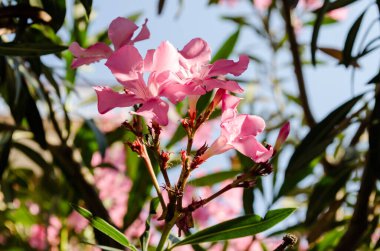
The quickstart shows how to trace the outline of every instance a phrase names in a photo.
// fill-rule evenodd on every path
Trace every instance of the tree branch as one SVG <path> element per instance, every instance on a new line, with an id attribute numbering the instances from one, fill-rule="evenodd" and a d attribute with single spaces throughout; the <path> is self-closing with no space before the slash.
<path id="1" fill-rule="evenodd" d="M 368 216 L 370 212 L 370 196 L 375 187 L 376 178 L 378 175 L 378 171 L 380 168 L 380 154 L 379 156 L 380 148 L 380 93 L 378 90 L 375 99 L 375 104 L 368 127 L 369 146 L 367 154 L 367 163 L 364 169 L 362 177 L 360 189 L 357 198 L 353 215 L 348 228 L 335 249 L 335 251 L 345 251 L 356 250 L 360 243 L 362 237 L 366 231 L 369 225 Z"/>
<path id="2" fill-rule="evenodd" d="M 282 0 L 283 6 L 284 17 L 286 25 L 286 30 L 288 37 L 291 51 L 293 59 L 294 70 L 297 81 L 299 91 L 299 95 L 303 110 L 304 110 L 305 118 L 306 122 L 309 127 L 313 127 L 316 123 L 310 108 L 306 91 L 305 87 L 305 83 L 302 69 L 302 65 L 299 52 L 299 46 L 296 37 L 291 18 L 291 5 L 288 0 Z"/>

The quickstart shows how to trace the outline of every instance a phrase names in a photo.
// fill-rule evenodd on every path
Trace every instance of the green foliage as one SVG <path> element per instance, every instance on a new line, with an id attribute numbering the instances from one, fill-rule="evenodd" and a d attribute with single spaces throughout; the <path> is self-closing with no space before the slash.
<path id="1" fill-rule="evenodd" d="M 257 215 L 248 215 L 244 216 L 220 223 L 216 225 L 196 233 L 187 237 L 179 242 L 175 243 L 171 249 L 178 246 L 190 244 L 195 244 L 205 242 L 212 242 L 242 237 L 253 235 L 264 231 L 272 227 L 286 218 L 296 210 L 293 208 L 285 208 L 270 211 L 266 214 L 264 219 Z"/>

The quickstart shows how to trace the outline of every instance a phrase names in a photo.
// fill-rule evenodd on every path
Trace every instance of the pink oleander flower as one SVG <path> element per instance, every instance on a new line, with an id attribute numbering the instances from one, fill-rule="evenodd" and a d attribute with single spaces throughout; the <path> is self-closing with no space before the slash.
<path id="1" fill-rule="evenodd" d="M 254 4 L 255 7 L 261 11 L 264 11 L 269 8 L 269 7 L 272 3 L 272 0 L 253 0 Z"/>
<path id="2" fill-rule="evenodd" d="M 133 35 L 138 28 L 138 26 L 133 22 L 126 18 L 118 17 L 112 21 L 109 27 L 108 36 L 112 42 L 116 51 L 124 45 L 132 45 L 136 42 L 144 40 L 149 38 L 150 34 L 149 30 L 146 25 L 147 21 L 146 19 L 144 25 L 143 23 L 140 33 L 132 40 Z M 98 61 L 102 59 L 106 59 L 112 55 L 113 51 L 107 44 L 100 42 L 93 45 L 86 49 L 82 48 L 77 42 L 73 42 L 69 47 L 69 49 L 75 57 L 72 63 L 71 67 L 76 68 L 82 65 L 89 64 Z"/>
<path id="3" fill-rule="evenodd" d="M 239 61 L 235 62 L 232 60 L 220 59 L 210 65 L 211 51 L 206 41 L 199 38 L 195 38 L 185 45 L 183 49 L 179 51 L 172 46 L 169 42 L 165 42 L 155 51 L 149 51 L 146 58 L 146 64 L 148 69 L 157 73 L 158 81 L 161 85 L 161 95 L 167 97 L 172 103 L 176 103 L 188 96 L 194 96 L 196 101 L 198 97 L 214 89 L 219 88 L 239 93 L 244 91 L 235 81 L 229 81 L 220 76 L 231 74 L 235 76 L 239 76 L 247 69 L 249 61 L 248 57 L 244 55 L 240 56 Z"/>
<path id="4" fill-rule="evenodd" d="M 220 154 L 230 149 L 234 149 L 249 157 L 258 163 L 267 161 L 273 154 L 273 148 L 269 147 L 267 148 L 257 141 L 256 136 L 264 130 L 265 126 L 265 122 L 261 117 L 253 115 L 243 114 L 238 114 L 236 108 L 240 101 L 240 98 L 231 95 L 225 94 L 222 100 L 221 134 L 204 154 L 199 158 L 204 161 L 214 155 Z"/>
<path id="5" fill-rule="evenodd" d="M 48 244 L 47 241 L 47 231 L 44 225 L 33 225 L 30 230 L 29 245 L 33 248 L 39 250 L 46 250 Z"/>

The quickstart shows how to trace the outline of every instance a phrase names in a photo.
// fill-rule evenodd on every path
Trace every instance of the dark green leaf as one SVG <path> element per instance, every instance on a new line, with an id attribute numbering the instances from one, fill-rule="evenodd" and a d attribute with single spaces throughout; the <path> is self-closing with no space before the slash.
<path id="1" fill-rule="evenodd" d="M 357 1 L 358 0 L 337 0 L 333 2 L 329 5 L 328 11 L 330 11 L 344 7 Z"/>
<path id="2" fill-rule="evenodd" d="M 158 5 L 158 14 L 160 15 L 162 12 L 165 4 L 165 0 L 159 0 Z"/>
<path id="3" fill-rule="evenodd" d="M 47 142 L 45 136 L 45 131 L 42 120 L 41 116 L 37 107 L 36 102 L 30 94 L 26 85 L 25 85 L 24 91 L 27 97 L 26 102 L 27 112 L 25 113 L 25 117 L 33 134 L 33 136 L 36 141 L 40 146 L 43 150 L 47 148 Z"/>
<path id="4" fill-rule="evenodd" d="M 240 173 L 241 173 L 241 171 L 237 171 L 231 170 L 233 171 L 226 171 L 218 172 L 208 175 L 198 178 L 187 181 L 189 182 L 189 185 L 198 187 L 205 186 L 211 186 L 215 184 L 219 183 L 225 180 L 233 178 Z"/>
<path id="5" fill-rule="evenodd" d="M 11 56 L 21 56 L 25 57 L 38 56 L 49 54 L 57 53 L 67 49 L 67 48 L 68 47 L 59 45 L 45 43 L 47 44 L 35 43 L 2 43 L 4 44 L 0 44 L 0 55 Z"/>
<path id="6" fill-rule="evenodd" d="M 107 140 L 103 132 L 100 131 L 94 122 L 93 119 L 86 119 L 85 122 L 92 131 L 94 133 L 98 146 L 99 152 L 100 152 L 102 157 L 106 156 L 105 155 L 105 152 L 108 145 L 107 142 Z"/>
<path id="7" fill-rule="evenodd" d="M 312 63 L 315 67 L 316 63 L 316 59 L 317 43 L 319 32 L 319 31 L 325 15 L 329 6 L 330 2 L 329 0 L 325 0 L 323 5 L 321 9 L 318 11 L 315 23 L 313 29 L 311 44 L 311 55 Z"/>
<path id="8" fill-rule="evenodd" d="M 244 213 L 247 215 L 252 214 L 254 213 L 254 209 L 253 205 L 254 201 L 254 188 L 250 187 L 251 188 L 245 188 L 243 191 L 243 203 Z"/>
<path id="9" fill-rule="evenodd" d="M 49 24 L 56 32 L 60 29 L 64 22 L 66 13 L 66 1 L 64 0 L 53 0 L 55 1 L 49 0 L 44 0 L 40 1 L 42 2 L 44 9 L 47 13 L 49 13 L 52 18 L 52 19 L 49 23 Z"/>
<path id="10" fill-rule="evenodd" d="M 48 173 L 53 171 L 53 169 L 52 164 L 50 164 L 42 157 L 40 153 L 25 145 L 17 142 L 13 142 L 13 147 L 18 150 L 23 154 L 25 155 L 31 160 L 44 170 L 44 171 Z"/>
<path id="11" fill-rule="evenodd" d="M 359 16 L 350 29 L 346 38 L 344 47 L 343 52 L 343 57 L 342 62 L 347 68 L 351 63 L 351 61 L 353 57 L 352 54 L 353 47 L 359 30 L 361 24 L 364 16 L 367 10 L 366 8 L 363 13 Z"/>
<path id="12" fill-rule="evenodd" d="M 269 211 L 263 219 L 257 215 L 248 215 L 240 217 L 227 221 L 221 223 L 203 230 L 187 237 L 183 240 L 173 245 L 173 247 L 189 244 L 195 244 L 205 242 L 212 242 L 237 238 L 254 235 L 258 233 L 262 232 L 272 227 L 278 223 L 282 221 L 296 210 L 293 208 L 283 208 L 285 209 L 280 209 Z"/>
<path id="13" fill-rule="evenodd" d="M 140 240 L 142 251 L 148 251 L 148 247 L 150 234 L 150 225 L 151 217 L 157 213 L 156 211 L 159 204 L 159 199 L 160 198 L 156 197 L 152 199 L 150 203 L 149 215 L 146 221 L 145 226 L 145 230 L 143 234 L 141 235 Z"/>
<path id="14" fill-rule="evenodd" d="M 90 0 L 80 0 L 80 1 L 85 9 L 87 17 L 89 18 L 91 13 L 92 7 L 92 2 L 94 1 Z"/>
<path id="15" fill-rule="evenodd" d="M 333 140 L 337 134 L 341 132 L 341 130 L 334 130 L 336 126 L 343 121 L 356 103 L 361 99 L 363 95 L 359 95 L 346 102 L 337 108 L 315 126 L 314 126 L 297 147 L 290 160 L 286 169 L 284 182 L 277 196 L 277 198 L 291 191 L 296 186 L 298 182 L 311 173 L 313 166 L 309 166 L 310 162 L 324 152 L 326 148 Z"/>
<path id="16" fill-rule="evenodd" d="M 72 205 L 73 208 L 80 214 L 87 219 L 94 228 L 100 231 L 125 247 L 126 247 L 132 250 L 137 251 L 137 248 L 129 242 L 129 241 L 125 236 L 125 235 L 104 220 L 96 216 L 93 216 L 91 212 L 81 207 L 76 205 Z"/>
<path id="17" fill-rule="evenodd" d="M 12 144 L 12 137 L 13 133 L 11 132 L 6 132 L 8 133 L 3 133 L 2 137 L 0 139 L 0 181 L 2 178 L 3 174 L 5 170 L 8 165 L 8 160 L 10 151 Z"/>
<path id="18" fill-rule="evenodd" d="M 350 176 L 352 169 L 349 167 L 344 165 L 344 166 L 335 167 L 336 169 L 334 173 L 331 173 L 323 177 L 315 186 L 313 191 L 310 196 L 308 206 L 305 223 L 307 227 L 308 226 L 314 223 L 318 216 L 330 203 L 334 201 L 337 193 L 346 183 Z"/>
<path id="19" fill-rule="evenodd" d="M 380 82 L 380 69 L 379 72 L 378 71 L 377 75 L 375 75 L 370 81 L 369 80 L 367 84 L 373 84 L 371 83 L 375 84 L 379 84 Z"/>

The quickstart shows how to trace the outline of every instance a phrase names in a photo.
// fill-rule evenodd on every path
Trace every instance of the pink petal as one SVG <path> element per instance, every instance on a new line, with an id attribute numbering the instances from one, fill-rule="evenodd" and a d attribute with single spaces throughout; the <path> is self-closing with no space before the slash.
<path id="1" fill-rule="evenodd" d="M 262 132 L 265 128 L 265 122 L 261 117 L 253 115 L 241 114 L 242 115 L 238 115 L 237 118 L 242 117 L 243 119 L 243 123 L 241 124 L 241 128 L 239 137 L 243 137 L 251 135 L 255 136 Z"/>
<path id="2" fill-rule="evenodd" d="M 180 52 L 181 55 L 187 60 L 192 62 L 192 64 L 197 63 L 201 64 L 205 64 L 209 62 L 211 58 L 211 51 L 207 43 L 207 42 L 200 38 L 194 38 L 187 44 L 185 46 Z"/>
<path id="3" fill-rule="evenodd" d="M 129 44 L 130 44 L 133 34 L 138 28 L 138 27 L 135 23 L 130 20 L 126 18 L 120 17 L 118 17 L 112 21 L 109 27 L 108 34 L 108 36 L 112 42 L 115 47 L 115 50 L 118 49 L 124 45 Z"/>
<path id="4" fill-rule="evenodd" d="M 145 21 L 143 25 L 142 26 L 140 33 L 133 39 L 133 43 L 144 40 L 148 39 L 150 36 L 150 32 L 148 28 L 147 27 L 147 23 L 148 19 L 145 19 Z"/>
<path id="5" fill-rule="evenodd" d="M 137 73 L 137 79 L 130 80 L 122 82 L 123 85 L 127 91 L 131 92 L 137 96 L 137 97 L 142 99 L 145 100 L 152 98 L 153 96 L 157 96 L 158 95 L 153 95 L 145 83 L 145 81 L 143 78 L 143 74 L 141 73 Z"/>
<path id="6" fill-rule="evenodd" d="M 237 112 L 237 109 L 236 109 L 241 99 L 241 98 L 227 94 L 224 94 L 222 98 L 222 114 L 221 118 L 222 124 L 227 120 L 232 118 L 236 116 Z"/>
<path id="7" fill-rule="evenodd" d="M 154 121 L 163 126 L 166 126 L 168 123 L 168 111 L 169 107 L 167 103 L 162 100 L 158 98 L 153 98 L 143 103 L 143 105 L 136 111 L 138 112 L 131 112 L 131 113 L 139 115 L 143 117 L 150 123 Z"/>
<path id="8" fill-rule="evenodd" d="M 214 64 L 212 64 L 208 75 L 209 77 L 221 75 L 225 75 L 229 73 L 235 75 L 233 76 L 238 76 L 244 72 L 248 67 L 249 60 L 248 56 L 244 55 L 239 56 L 239 61 L 235 62 L 232 60 L 221 59 L 216 61 Z"/>
<path id="9" fill-rule="evenodd" d="M 155 51 L 154 49 L 151 49 L 147 51 L 144 61 L 144 71 L 153 71 L 152 69 L 153 65 L 153 62 Z"/>
<path id="10" fill-rule="evenodd" d="M 236 150 L 237 150 L 246 156 L 249 157 L 257 163 L 264 162 L 266 162 L 273 154 L 273 148 L 268 149 L 264 147 L 261 143 L 259 143 L 253 135 L 237 139 L 231 143 Z"/>
<path id="11" fill-rule="evenodd" d="M 169 83 L 165 85 L 166 86 L 160 88 L 160 96 L 163 96 L 169 99 L 170 102 L 174 104 L 178 103 L 178 102 L 183 100 L 184 98 L 188 96 L 188 90 L 187 86 L 174 82 L 173 83 Z"/>
<path id="12" fill-rule="evenodd" d="M 152 63 L 152 66 L 151 70 L 154 71 L 160 72 L 167 71 L 175 72 L 179 71 L 180 67 L 179 62 L 179 55 L 177 50 L 172 44 L 167 41 L 161 43 L 159 47 L 155 51 Z"/>
<path id="13" fill-rule="evenodd" d="M 215 155 L 217 155 L 227 151 L 233 148 L 233 146 L 229 144 L 228 143 L 227 139 L 223 136 L 221 136 L 217 138 L 210 147 L 200 158 L 205 161 L 206 160 L 211 157 Z"/>
<path id="14" fill-rule="evenodd" d="M 225 90 L 236 93 L 241 93 L 245 91 L 240 87 L 238 83 L 234 81 L 228 81 L 217 79 L 208 79 L 204 81 L 203 84 L 206 88 L 207 91 L 210 91 L 217 88 L 225 89 Z"/>
<path id="15" fill-rule="evenodd" d="M 347 19 L 348 15 L 348 8 L 338 8 L 340 9 L 336 9 L 329 12 L 327 14 L 329 17 L 338 21 L 341 21 Z"/>
<path id="16" fill-rule="evenodd" d="M 125 45 L 110 56 L 107 61 L 106 65 L 111 71 L 118 81 L 122 82 L 135 79 L 138 79 L 138 74 L 142 72 L 143 68 L 143 60 L 139 52 L 134 46 L 130 45 Z"/>
<path id="17" fill-rule="evenodd" d="M 114 108 L 119 107 L 128 107 L 142 102 L 142 100 L 138 98 L 134 95 L 133 94 L 119 93 L 112 90 L 111 88 L 107 87 L 101 87 L 99 86 L 94 88 L 98 97 L 98 109 L 99 113 L 103 114 Z"/>
<path id="18" fill-rule="evenodd" d="M 272 3 L 272 0 L 254 0 L 254 4 L 256 8 L 262 11 L 266 10 Z"/>
<path id="19" fill-rule="evenodd" d="M 97 43 L 93 45 L 86 49 L 80 47 L 78 43 L 77 42 L 73 42 L 69 47 L 69 49 L 76 58 L 77 59 L 74 59 L 71 66 L 72 68 L 76 68 L 80 66 L 85 64 L 89 64 L 100 60 L 108 58 L 112 53 L 113 52 L 106 44 L 102 43 Z"/>

